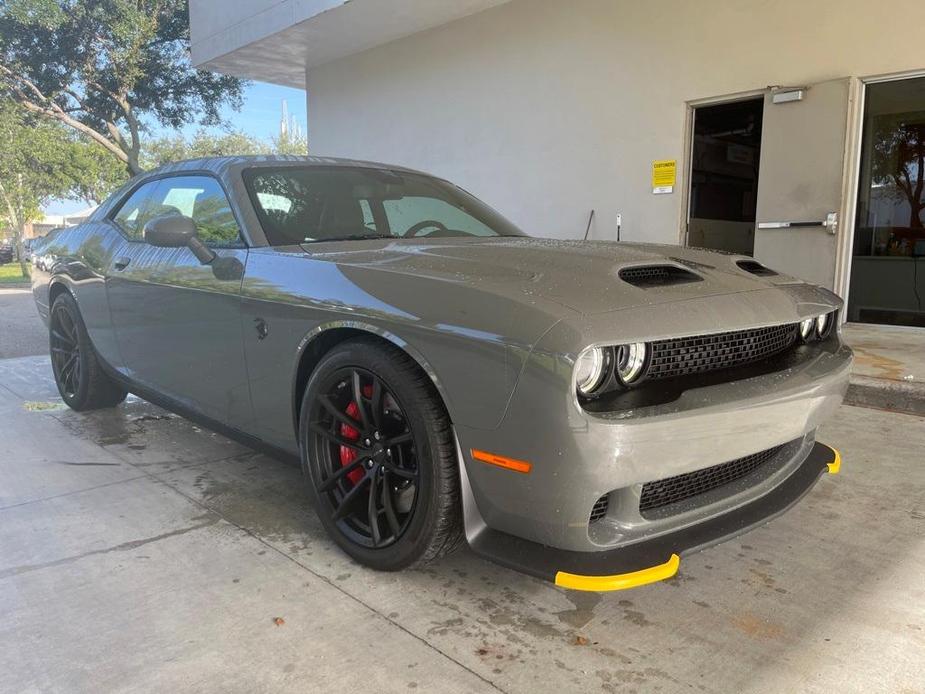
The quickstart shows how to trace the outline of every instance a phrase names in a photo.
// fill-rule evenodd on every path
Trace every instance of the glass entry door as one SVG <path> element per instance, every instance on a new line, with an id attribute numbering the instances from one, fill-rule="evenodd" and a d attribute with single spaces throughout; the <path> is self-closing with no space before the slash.
<path id="1" fill-rule="evenodd" d="M 858 200 L 848 306 L 848 320 L 858 322 L 918 326 L 925 327 L 923 300 L 925 296 L 925 153 L 925 77 L 869 84 L 866 90 Z"/>

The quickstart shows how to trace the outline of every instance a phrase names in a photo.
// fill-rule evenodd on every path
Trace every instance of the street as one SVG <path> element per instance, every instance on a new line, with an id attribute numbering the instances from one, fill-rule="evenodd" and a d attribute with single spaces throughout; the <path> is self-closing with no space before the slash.
<path id="1" fill-rule="evenodd" d="M 2 294 L 0 397 L 0 691 L 492 691 L 915 692 L 925 683 L 925 470 L 925 427 L 921 418 L 844 406 L 818 437 L 842 451 L 842 473 L 824 477 L 802 502 L 779 519 L 747 535 L 683 559 L 679 576 L 664 583 L 611 594 L 569 592 L 482 561 L 466 549 L 421 571 L 379 574 L 355 565 L 328 539 L 303 495 L 298 468 L 256 453 L 133 397 L 114 410 L 81 415 L 62 407 L 50 375 L 41 323 L 27 294 Z"/>
<path id="2" fill-rule="evenodd" d="M 48 332 L 37 313 L 31 290 L 28 286 L 13 288 L 0 287 L 0 359 L 33 355 L 48 354 Z"/>

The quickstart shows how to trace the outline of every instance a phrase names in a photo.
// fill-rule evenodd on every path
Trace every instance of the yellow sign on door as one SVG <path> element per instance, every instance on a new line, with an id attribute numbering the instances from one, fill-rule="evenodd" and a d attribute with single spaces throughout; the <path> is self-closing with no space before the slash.
<path id="1" fill-rule="evenodd" d="M 654 160 L 652 167 L 652 186 L 654 194 L 659 194 L 672 193 L 676 180 L 676 160 Z"/>

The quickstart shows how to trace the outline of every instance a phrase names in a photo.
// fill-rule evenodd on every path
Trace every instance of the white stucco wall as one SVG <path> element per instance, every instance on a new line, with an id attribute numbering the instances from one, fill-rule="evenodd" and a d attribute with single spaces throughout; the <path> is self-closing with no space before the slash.
<path id="1" fill-rule="evenodd" d="M 582 235 L 591 207 L 597 210 L 591 237 L 613 238 L 615 213 L 623 213 L 623 239 L 678 242 L 684 178 L 673 195 L 653 196 L 649 185 L 652 159 L 684 159 L 686 102 L 775 85 L 803 84 L 843 76 L 865 76 L 925 68 L 920 39 L 925 7 L 920 1 L 898 0 L 888 5 L 861 0 L 661 0 L 657 3 L 607 0 L 516 0 L 466 18 L 308 71 L 310 147 L 313 153 L 373 159 L 412 166 L 448 177 L 488 201 L 532 234 L 568 238 Z"/>

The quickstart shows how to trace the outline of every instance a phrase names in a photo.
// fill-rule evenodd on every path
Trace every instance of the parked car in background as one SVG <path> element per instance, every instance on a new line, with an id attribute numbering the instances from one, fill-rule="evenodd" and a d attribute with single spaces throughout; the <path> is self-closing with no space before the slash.
<path id="1" fill-rule="evenodd" d="M 0 264 L 4 264 L 12 262 L 14 258 L 14 251 L 12 245 L 5 243 L 0 243 Z"/>
<path id="2" fill-rule="evenodd" d="M 35 240 L 31 238 L 29 239 L 25 239 L 22 244 L 23 250 L 23 259 L 27 262 L 31 262 L 32 258 L 32 247 Z"/>
<path id="3" fill-rule="evenodd" d="M 300 458 L 308 494 L 327 531 L 357 562 L 388 571 L 429 562 L 467 541 L 476 553 L 574 590 L 613 590 L 667 578 L 677 572 L 680 556 L 740 534 L 789 508 L 826 472 L 838 472 L 840 456 L 814 438 L 817 428 L 843 401 L 852 355 L 839 336 L 840 299 L 829 291 L 780 274 L 747 257 L 672 246 L 548 240 L 529 237 L 485 204 L 445 180 L 396 166 L 306 157 L 240 157 L 181 162 L 135 178 L 98 208 L 84 224 L 58 232 L 32 276 L 35 300 L 50 329 L 53 374 L 64 402 L 77 410 L 116 406 L 130 392 L 257 446 Z"/>

